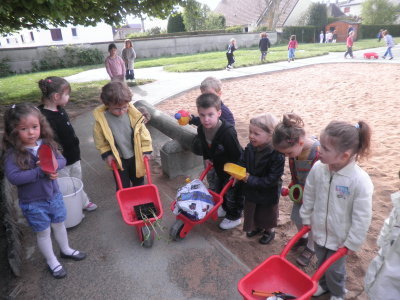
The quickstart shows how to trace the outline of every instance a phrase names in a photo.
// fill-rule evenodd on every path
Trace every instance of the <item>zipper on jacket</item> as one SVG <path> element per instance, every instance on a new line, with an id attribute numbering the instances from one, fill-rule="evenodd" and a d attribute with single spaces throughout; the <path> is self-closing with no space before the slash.
<path id="1" fill-rule="evenodd" d="M 328 197 L 326 211 L 327 211 L 325 221 L 325 231 L 326 231 L 324 247 L 326 246 L 327 240 L 328 231 L 327 226 L 328 213 L 329 209 L 330 194 L 331 184 L 333 177 L 333 175 L 330 176 L 328 192 Z"/>

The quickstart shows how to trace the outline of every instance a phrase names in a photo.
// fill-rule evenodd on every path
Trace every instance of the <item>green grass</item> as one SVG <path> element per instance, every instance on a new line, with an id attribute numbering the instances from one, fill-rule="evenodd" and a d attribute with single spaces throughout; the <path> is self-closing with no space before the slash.
<path id="1" fill-rule="evenodd" d="M 135 63 L 135 68 L 153 67 L 158 66 L 163 66 L 166 71 L 175 72 L 203 71 L 216 70 L 222 70 L 226 65 L 226 60 L 225 51 L 214 51 L 210 52 L 188 55 L 180 55 L 168 57 L 158 58 L 138 59 Z M 346 48 L 345 43 L 327 44 L 321 44 L 317 43 L 309 44 L 304 44 L 300 43 L 296 56 L 298 58 L 303 58 L 324 55 L 330 52 L 345 52 Z M 236 51 L 235 54 L 236 60 L 235 67 L 242 67 L 262 64 L 259 59 L 260 53 L 258 48 L 244 48 Z M 270 52 L 267 57 L 267 63 L 269 63 L 287 60 L 287 44 L 270 47 Z M 379 44 L 375 38 L 356 41 L 353 50 L 355 51 L 364 49 L 385 46 L 382 42 Z"/>
<path id="2" fill-rule="evenodd" d="M 38 81 L 49 76 L 57 76 L 64 77 L 76 74 L 86 70 L 104 67 L 101 65 L 95 65 L 65 69 L 61 69 L 35 73 L 23 74 L 0 78 L 0 105 L 7 105 L 12 103 L 27 102 L 31 102 L 35 103 L 40 101 L 40 91 L 37 84 Z M 226 67 L 226 60 L 225 51 L 215 51 L 188 55 L 179 55 L 168 57 L 157 58 L 139 59 L 135 62 L 135 68 L 143 68 L 148 67 L 163 66 L 166 71 L 177 72 L 220 70 Z M 71 102 L 92 101 L 98 100 L 101 87 L 108 82 L 108 80 L 83 83 L 72 83 Z M 304 44 L 300 43 L 295 57 L 298 59 L 323 55 L 332 52 L 345 52 L 346 48 L 345 43 L 329 44 Z M 257 65 L 261 64 L 259 59 L 260 53 L 257 47 L 240 49 L 235 52 L 236 62 L 234 67 L 241 67 Z M 287 45 L 272 46 L 267 56 L 267 63 L 269 63 L 287 60 Z M 378 43 L 375 38 L 356 41 L 353 48 L 353 51 L 384 46 L 384 42 Z M 145 84 L 153 80 L 138 80 L 136 84 Z"/>

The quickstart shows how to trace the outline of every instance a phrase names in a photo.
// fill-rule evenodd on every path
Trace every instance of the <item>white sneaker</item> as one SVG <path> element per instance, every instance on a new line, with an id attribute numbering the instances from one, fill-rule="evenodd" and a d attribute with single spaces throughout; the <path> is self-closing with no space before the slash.
<path id="1" fill-rule="evenodd" d="M 82 209 L 88 211 L 92 211 L 97 209 L 97 205 L 91 202 L 90 202 Z"/>
<path id="2" fill-rule="evenodd" d="M 344 298 L 342 297 L 332 296 L 331 295 L 330 300 L 344 300 Z"/>
<path id="3" fill-rule="evenodd" d="M 224 207 L 220 206 L 217 211 L 218 218 L 219 217 L 225 217 L 226 215 L 226 211 L 222 208 Z"/>
<path id="4" fill-rule="evenodd" d="M 220 228 L 225 230 L 234 228 L 242 223 L 240 218 L 236 220 L 230 220 L 226 218 L 224 218 L 222 222 L 221 222 L 219 226 Z"/>
<path id="5" fill-rule="evenodd" d="M 328 293 L 326 292 L 328 291 L 323 288 L 318 284 L 318 287 L 316 291 L 313 295 L 315 297 L 320 296 L 326 293 Z"/>

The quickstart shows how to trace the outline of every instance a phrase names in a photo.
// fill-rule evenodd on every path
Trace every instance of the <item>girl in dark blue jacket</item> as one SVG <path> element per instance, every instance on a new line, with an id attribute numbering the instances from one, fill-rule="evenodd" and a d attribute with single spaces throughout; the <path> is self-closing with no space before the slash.
<path id="1" fill-rule="evenodd" d="M 272 135 L 274 128 L 278 122 L 276 118 L 270 114 L 264 114 L 250 119 L 249 132 L 249 138 L 250 142 L 245 149 L 239 164 L 246 168 L 246 176 L 240 184 L 245 201 L 244 208 L 244 223 L 243 230 L 247 232 L 247 237 L 251 237 L 263 233 L 259 241 L 262 244 L 268 244 L 274 239 L 275 235 L 274 228 L 276 227 L 279 213 L 278 206 L 282 182 L 281 177 L 284 170 L 284 155 L 276 151 L 272 147 Z"/>

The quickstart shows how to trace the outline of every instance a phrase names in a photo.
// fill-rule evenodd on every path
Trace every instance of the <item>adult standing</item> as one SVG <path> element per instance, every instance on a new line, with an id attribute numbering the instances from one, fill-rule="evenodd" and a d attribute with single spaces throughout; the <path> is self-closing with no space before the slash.
<path id="1" fill-rule="evenodd" d="M 133 50 L 133 45 L 131 40 L 127 39 L 126 41 L 125 39 L 125 47 L 122 52 L 122 58 L 124 61 L 126 69 L 126 73 L 125 76 L 126 80 L 135 80 L 134 71 L 134 61 L 136 57 L 136 53 L 134 49 Z"/>
<path id="2" fill-rule="evenodd" d="M 382 33 L 384 39 L 388 48 L 387 49 L 385 53 L 382 58 L 385 59 L 388 54 L 390 56 L 389 60 L 393 59 L 393 55 L 391 51 L 391 48 L 394 47 L 394 41 L 392 37 L 387 30 L 384 30 Z"/>

